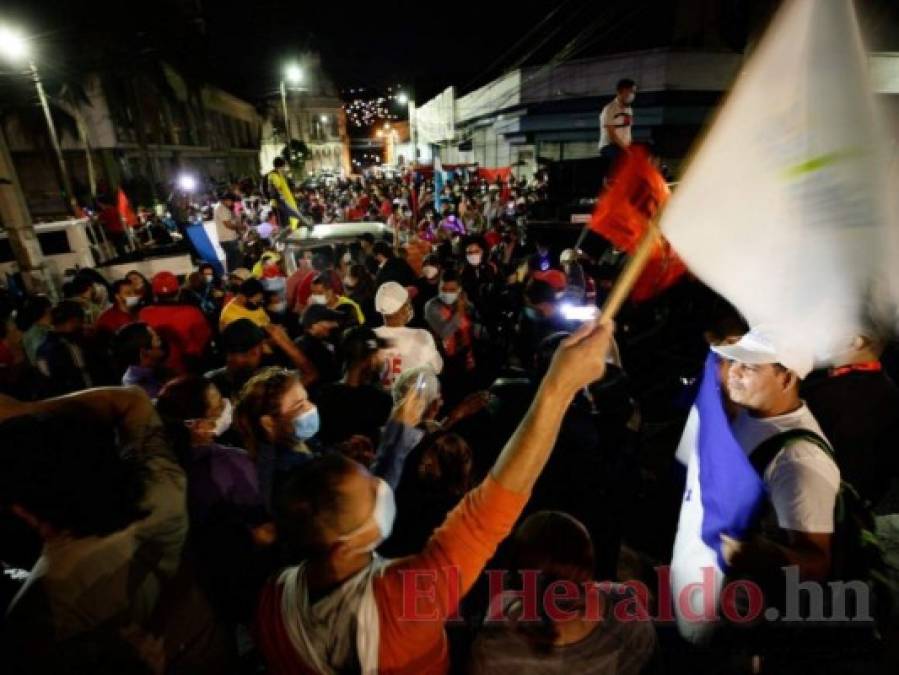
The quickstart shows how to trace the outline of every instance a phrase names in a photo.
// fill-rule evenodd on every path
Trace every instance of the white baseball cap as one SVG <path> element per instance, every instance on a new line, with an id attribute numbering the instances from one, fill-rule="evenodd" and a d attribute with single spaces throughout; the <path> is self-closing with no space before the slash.
<path id="1" fill-rule="evenodd" d="M 759 326 L 753 328 L 735 343 L 730 345 L 712 346 L 712 351 L 729 360 L 749 364 L 769 364 L 778 363 L 797 374 L 800 379 L 804 378 L 812 371 L 814 363 L 814 355 L 810 352 L 779 335 L 775 328 L 768 326 Z"/>
<path id="2" fill-rule="evenodd" d="M 383 283 L 378 289 L 375 296 L 375 308 L 377 312 L 386 315 L 392 315 L 399 311 L 409 300 L 409 294 L 405 287 L 396 282 L 390 282 Z"/>

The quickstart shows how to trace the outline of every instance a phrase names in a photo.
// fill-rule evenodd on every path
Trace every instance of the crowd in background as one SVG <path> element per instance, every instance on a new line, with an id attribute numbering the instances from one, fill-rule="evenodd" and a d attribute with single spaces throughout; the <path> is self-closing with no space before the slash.
<path id="1" fill-rule="evenodd" d="M 732 343 L 748 330 L 734 310 L 690 279 L 647 308 L 626 309 L 613 339 L 611 326 L 573 318 L 566 308 L 601 305 L 616 258 L 599 260 L 528 233 L 528 210 L 545 198 L 545 179 L 489 183 L 461 172 L 446 182 L 408 176 L 292 186 L 279 164 L 259 183 L 242 180 L 221 194 L 212 214 L 227 261 L 200 261 L 183 279 L 165 270 L 147 278 L 136 270 L 110 283 L 95 270 L 81 269 L 64 285 L 62 298 L 5 293 L 0 338 L 0 383 L 4 440 L 0 458 L 4 623 L 4 662 L 18 672 L 260 672 L 386 672 L 641 673 L 682 667 L 697 656 L 650 622 L 621 620 L 610 607 L 635 600 L 624 585 L 606 585 L 603 622 L 560 622 L 544 613 L 528 625 L 509 596 L 488 597 L 484 569 L 538 570 L 540 590 L 559 580 L 581 584 L 632 579 L 667 558 L 652 530 L 673 530 L 669 515 L 646 510 L 682 485 L 672 465 L 647 467 L 645 445 L 661 445 L 670 461 L 677 441 L 649 424 L 662 403 L 681 426 L 687 406 L 677 400 L 679 375 L 695 374 L 706 346 Z M 839 464 L 872 503 L 885 503 L 895 474 L 893 428 L 899 393 L 879 365 L 886 343 L 869 336 L 845 374 L 879 402 L 852 414 L 820 404 L 820 424 L 835 447 L 866 444 L 870 457 Z M 286 246 L 282 235 L 306 224 L 383 221 L 391 234 L 319 246 Z M 427 619 L 403 622 L 405 571 L 431 573 L 437 589 L 419 589 Z M 482 625 L 491 603 L 498 603 L 507 621 Z M 572 599 L 565 609 L 582 614 L 585 606 Z"/>

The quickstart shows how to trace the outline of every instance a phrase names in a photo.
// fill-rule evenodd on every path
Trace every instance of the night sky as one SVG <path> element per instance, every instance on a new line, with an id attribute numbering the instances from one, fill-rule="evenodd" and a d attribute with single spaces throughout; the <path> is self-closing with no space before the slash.
<path id="1" fill-rule="evenodd" d="M 83 66 L 89 59 L 124 58 L 138 50 L 164 58 L 252 101 L 276 90 L 281 63 L 305 52 L 318 52 L 326 69 L 340 89 L 411 84 L 420 103 L 452 83 L 464 93 L 514 66 L 668 45 L 740 50 L 765 21 L 777 0 L 684 0 L 661 3 L 654 0 L 560 0 L 509 2 L 454 3 L 400 0 L 361 3 L 291 0 L 116 0 L 4 0 L 0 17 L 34 33 L 42 72 L 46 78 Z M 889 0 L 865 1 L 865 22 L 872 47 L 899 49 L 899 3 Z"/>

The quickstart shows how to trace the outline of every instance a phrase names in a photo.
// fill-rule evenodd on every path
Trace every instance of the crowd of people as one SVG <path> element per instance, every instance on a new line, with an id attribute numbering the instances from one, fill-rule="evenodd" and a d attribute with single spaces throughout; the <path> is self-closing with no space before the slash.
<path id="1" fill-rule="evenodd" d="M 6 293 L 0 339 L 0 505 L 4 671 L 65 673 L 390 672 L 642 673 L 700 667 L 703 653 L 791 664 L 791 650 L 767 651 L 749 631 L 699 654 L 678 642 L 673 626 L 632 619 L 635 605 L 656 603 L 622 582 L 651 576 L 652 563 L 667 564 L 674 532 L 660 533 L 667 517 L 650 514 L 683 484 L 674 467 L 676 439 L 650 429 L 663 399 L 679 435 L 687 411 L 658 358 L 646 343 L 689 344 L 675 370 L 696 376 L 708 344 L 722 355 L 722 383 L 736 436 L 748 453 L 767 443 L 761 471 L 772 504 L 763 534 L 727 549 L 736 574 L 767 581 L 784 565 L 797 565 L 803 579 L 826 580 L 849 574 L 835 511 L 841 480 L 852 483 L 865 503 L 888 515 L 897 462 L 893 444 L 899 393 L 880 358 L 890 341 L 875 333 L 858 336 L 833 370 L 814 373 L 806 354 L 745 325 L 734 309 L 689 278 L 646 309 L 628 307 L 616 327 L 566 310 L 600 305 L 606 289 L 603 262 L 527 234 L 527 210 L 544 197 L 545 182 L 491 184 L 461 173 L 438 189 L 431 179 L 379 179 L 312 187 L 292 186 L 278 160 L 254 200 L 256 186 L 236 184 L 222 195 L 213 212 L 226 261 L 201 261 L 183 279 L 165 270 L 146 279 L 138 270 L 110 283 L 94 270 L 81 270 L 64 285 L 62 299 Z M 280 234 L 302 223 L 385 221 L 394 236 L 303 248 L 286 247 Z M 850 672 L 815 633 L 823 672 Z M 853 662 L 871 665 L 883 652 L 871 630 L 871 647 Z M 652 475 L 645 458 L 654 443 L 666 461 Z M 557 584 L 576 584 L 585 594 L 553 594 Z M 673 313 L 677 338 L 656 329 Z M 736 672 L 718 661 L 705 672 Z"/>

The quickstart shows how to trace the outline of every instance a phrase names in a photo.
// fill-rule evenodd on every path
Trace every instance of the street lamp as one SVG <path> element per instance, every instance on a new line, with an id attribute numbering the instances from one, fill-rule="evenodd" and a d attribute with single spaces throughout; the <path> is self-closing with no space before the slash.
<path id="1" fill-rule="evenodd" d="M 414 99 L 403 91 L 397 95 L 396 99 L 400 105 L 408 105 L 409 140 L 412 147 L 412 156 L 410 160 L 413 165 L 416 163 L 418 154 L 416 127 L 416 105 Z"/>
<path id="2" fill-rule="evenodd" d="M 288 148 L 291 139 L 290 124 L 287 106 L 286 83 L 287 82 L 293 85 L 298 85 L 302 82 L 304 74 L 302 69 L 297 63 L 287 64 L 284 70 L 282 78 L 280 82 L 280 89 L 285 126 L 285 132 Z"/>
<path id="3" fill-rule="evenodd" d="M 7 59 L 14 62 L 19 62 L 27 59 L 29 50 L 27 42 L 22 34 L 8 27 L 0 27 L 0 50 Z"/>
<path id="4" fill-rule="evenodd" d="M 73 213 L 77 212 L 73 190 L 62 152 L 58 137 L 42 82 L 34 59 L 30 58 L 28 41 L 23 34 L 9 27 L 3 26 L 0 30 L 0 52 L 9 60 L 15 63 L 27 61 L 29 72 L 34 83 L 47 125 L 51 143 L 55 153 L 59 167 L 63 190 Z"/>

